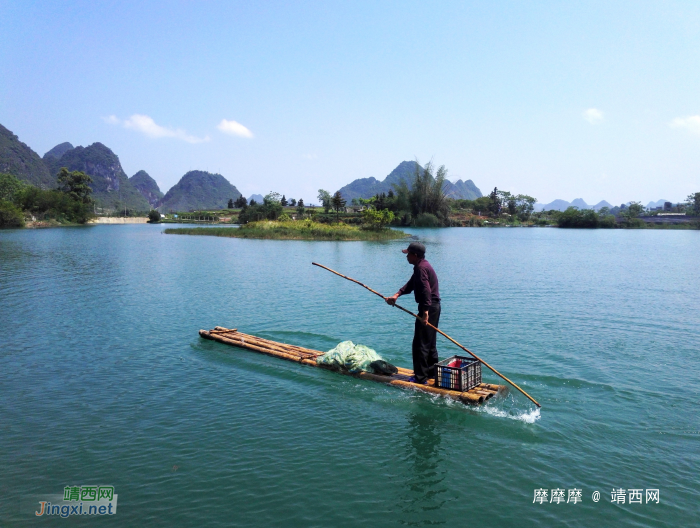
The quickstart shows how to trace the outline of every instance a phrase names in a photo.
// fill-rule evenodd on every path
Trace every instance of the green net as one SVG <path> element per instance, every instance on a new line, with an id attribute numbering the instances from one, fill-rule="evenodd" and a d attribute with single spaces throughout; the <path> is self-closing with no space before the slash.
<path id="1" fill-rule="evenodd" d="M 337 369 L 343 369 L 355 373 L 362 371 L 372 372 L 375 370 L 371 366 L 372 362 L 383 361 L 381 357 L 372 349 L 366 346 L 359 344 L 355 344 L 351 341 L 343 341 L 334 348 L 316 359 L 317 363 L 327 365 Z"/>

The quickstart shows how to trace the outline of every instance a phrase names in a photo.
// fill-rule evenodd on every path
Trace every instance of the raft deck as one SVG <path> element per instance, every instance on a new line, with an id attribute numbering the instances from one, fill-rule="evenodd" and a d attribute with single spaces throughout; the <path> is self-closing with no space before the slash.
<path id="1" fill-rule="evenodd" d="M 467 391 L 463 392 L 436 387 L 433 378 L 425 385 L 407 381 L 413 374 L 412 370 L 398 367 L 398 373 L 390 376 L 373 374 L 368 372 L 353 373 L 333 369 L 325 365 L 317 364 L 316 358 L 324 354 L 324 352 L 273 341 L 242 333 L 236 330 L 217 326 L 211 330 L 200 330 L 199 335 L 204 338 L 268 355 L 314 367 L 323 368 L 358 378 L 384 383 L 406 389 L 412 389 L 453 399 L 471 405 L 480 404 L 498 394 L 504 394 L 507 390 L 507 386 L 483 383 Z"/>

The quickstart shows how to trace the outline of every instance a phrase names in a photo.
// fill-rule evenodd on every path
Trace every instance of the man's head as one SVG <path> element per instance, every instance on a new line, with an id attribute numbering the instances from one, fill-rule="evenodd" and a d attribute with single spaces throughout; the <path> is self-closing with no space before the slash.
<path id="1" fill-rule="evenodd" d="M 407 259 L 410 264 L 416 264 L 419 260 L 424 258 L 425 254 L 425 247 L 422 243 L 418 242 L 413 242 L 409 244 L 407 249 L 402 250 L 403 253 L 407 255 Z"/>

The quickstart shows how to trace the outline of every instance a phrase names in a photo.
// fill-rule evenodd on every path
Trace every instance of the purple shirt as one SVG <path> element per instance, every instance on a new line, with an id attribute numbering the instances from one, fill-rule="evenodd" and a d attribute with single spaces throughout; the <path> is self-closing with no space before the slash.
<path id="1" fill-rule="evenodd" d="M 414 270 L 411 279 L 399 290 L 399 294 L 402 295 L 414 292 L 415 300 L 419 306 L 419 312 L 424 312 L 429 309 L 432 305 L 440 302 L 440 298 L 438 284 L 438 278 L 433 268 L 427 260 L 421 259 L 418 263 L 414 265 Z"/>

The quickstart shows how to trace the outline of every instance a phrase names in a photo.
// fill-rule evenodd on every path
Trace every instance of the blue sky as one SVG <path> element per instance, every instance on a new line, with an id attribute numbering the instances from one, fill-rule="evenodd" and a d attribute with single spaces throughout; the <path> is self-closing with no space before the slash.
<path id="1" fill-rule="evenodd" d="M 700 4 L 693 2 L 252 2 L 23 2 L 0 0 L 0 122 L 41 155 L 61 141 L 85 146 L 99 140 L 116 152 L 128 176 L 145 169 L 166 192 L 190 168 L 220 172 L 246 195 L 275 191 L 313 203 L 319 187 L 332 191 L 357 178 L 372 176 L 383 179 L 400 161 L 416 159 L 447 165 L 450 179 L 472 179 L 485 194 L 494 187 L 535 196 L 540 202 L 581 197 L 591 205 L 605 199 L 617 205 L 623 201 L 682 200 L 700 187 Z"/>

